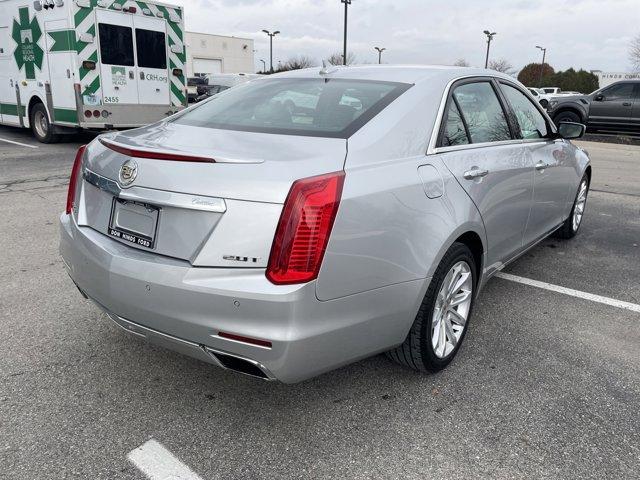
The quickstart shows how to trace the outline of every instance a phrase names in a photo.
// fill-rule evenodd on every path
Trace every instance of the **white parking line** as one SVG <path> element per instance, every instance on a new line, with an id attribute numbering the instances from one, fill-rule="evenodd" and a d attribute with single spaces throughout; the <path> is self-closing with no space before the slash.
<path id="1" fill-rule="evenodd" d="M 127 456 L 128 460 L 132 463 L 151 480 L 202 480 L 202 478 L 192 471 L 161 444 L 155 440 L 151 439 L 139 447 L 131 451 Z"/>
<path id="2" fill-rule="evenodd" d="M 26 147 L 31 148 L 40 148 L 37 146 L 31 145 L 23 143 L 10 140 L 6 139 L 0 138 L 0 141 L 8 143 Z"/>
<path id="3" fill-rule="evenodd" d="M 589 293 L 543 282 L 502 272 L 498 272 L 495 276 L 500 278 L 518 283 L 527 285 L 571 296 L 600 303 L 619 308 L 629 310 L 635 312 L 640 313 L 640 305 Z"/>

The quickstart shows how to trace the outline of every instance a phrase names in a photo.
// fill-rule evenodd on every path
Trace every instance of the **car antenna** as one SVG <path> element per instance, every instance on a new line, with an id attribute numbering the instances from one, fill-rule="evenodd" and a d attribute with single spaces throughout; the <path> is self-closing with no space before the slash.
<path id="1" fill-rule="evenodd" d="M 331 65 L 327 66 L 326 61 L 322 59 L 322 67 L 319 72 L 319 75 L 323 76 L 326 75 L 330 74 L 334 72 L 338 69 L 336 65 Z"/>

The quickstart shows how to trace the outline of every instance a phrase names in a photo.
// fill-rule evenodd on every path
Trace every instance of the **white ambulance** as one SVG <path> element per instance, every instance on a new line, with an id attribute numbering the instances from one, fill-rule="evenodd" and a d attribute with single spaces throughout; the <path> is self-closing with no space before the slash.
<path id="1" fill-rule="evenodd" d="M 184 24 L 182 8 L 161 3 L 125 0 L 0 0 L 0 124 L 31 128 L 38 141 L 47 143 L 56 142 L 61 134 L 75 131 L 79 128 L 90 129 L 130 128 L 154 122 L 178 111 L 186 106 Z"/>

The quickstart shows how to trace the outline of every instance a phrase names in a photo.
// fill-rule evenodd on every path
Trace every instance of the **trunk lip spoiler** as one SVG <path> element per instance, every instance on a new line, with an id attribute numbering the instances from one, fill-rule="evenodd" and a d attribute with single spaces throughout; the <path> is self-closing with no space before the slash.
<path id="1" fill-rule="evenodd" d="M 106 147 L 121 154 L 136 158 L 154 159 L 161 160 L 190 162 L 203 163 L 258 164 L 264 163 L 264 159 L 252 159 L 234 158 L 215 156 L 199 153 L 193 153 L 175 150 L 159 149 L 153 148 L 153 149 L 129 145 L 113 141 L 112 139 L 99 138 L 100 143 Z"/>

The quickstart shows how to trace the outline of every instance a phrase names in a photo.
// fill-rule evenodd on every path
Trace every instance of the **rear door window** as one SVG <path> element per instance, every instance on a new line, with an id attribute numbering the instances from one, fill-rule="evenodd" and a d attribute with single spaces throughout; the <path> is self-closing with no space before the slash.
<path id="1" fill-rule="evenodd" d="M 144 68 L 167 69 L 167 64 L 165 34 L 164 32 L 142 29 L 136 29 L 136 47 L 138 66 Z"/>
<path id="2" fill-rule="evenodd" d="M 612 100 L 629 99 L 633 97 L 634 87 L 634 83 L 621 83 L 623 84 L 614 85 L 606 89 L 601 92 L 604 96 L 606 100 Z"/>
<path id="3" fill-rule="evenodd" d="M 512 108 L 514 114 L 522 135 L 523 139 L 534 139 L 547 137 L 549 131 L 545 118 L 535 106 L 521 91 L 514 87 L 507 84 L 501 84 L 502 90 Z"/>
<path id="4" fill-rule="evenodd" d="M 447 118 L 445 124 L 442 146 L 449 146 L 462 145 L 470 143 L 465 126 L 455 101 L 450 101 L 447 113 Z"/>
<path id="5" fill-rule="evenodd" d="M 101 62 L 110 65 L 134 66 L 134 59 L 133 44 L 132 29 L 128 27 L 103 23 L 99 23 L 100 52 Z"/>
<path id="6" fill-rule="evenodd" d="M 471 143 L 482 143 L 503 141 L 512 139 L 511 132 L 505 114 L 491 83 L 487 81 L 468 83 L 459 86 L 454 89 L 453 96 L 459 108 L 469 133 Z"/>

